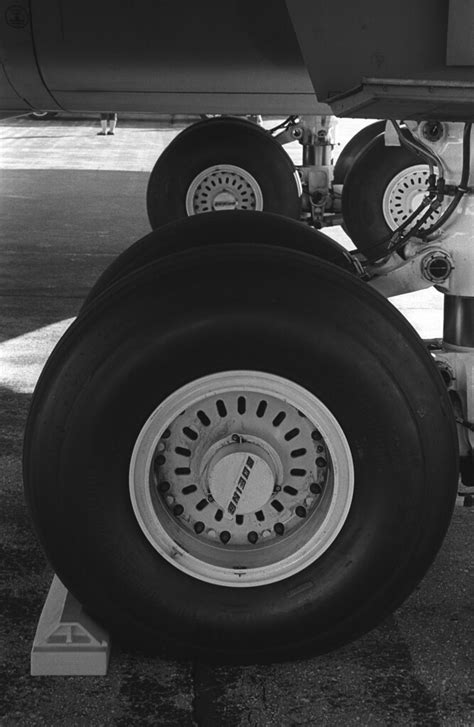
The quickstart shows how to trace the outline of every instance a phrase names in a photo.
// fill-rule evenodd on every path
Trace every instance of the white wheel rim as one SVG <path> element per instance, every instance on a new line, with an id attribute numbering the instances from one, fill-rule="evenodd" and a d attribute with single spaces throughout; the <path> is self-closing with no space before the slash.
<path id="1" fill-rule="evenodd" d="M 222 164 L 210 167 L 202 171 L 192 182 L 186 194 L 186 211 L 188 216 L 209 212 L 238 210 L 263 211 L 263 197 L 261 189 L 257 181 L 249 172 L 235 165 Z"/>
<path id="2" fill-rule="evenodd" d="M 348 442 L 337 420 L 320 400 L 298 384 L 272 374 L 250 371 L 231 371 L 211 375 L 191 382 L 173 393 L 155 409 L 140 431 L 132 454 L 129 481 L 132 506 L 141 530 L 156 551 L 178 569 L 197 579 L 220 586 L 245 587 L 264 585 L 290 577 L 312 564 L 330 547 L 345 523 L 352 501 L 354 486 L 353 462 Z"/>
<path id="3" fill-rule="evenodd" d="M 388 184 L 383 197 L 383 212 L 385 220 L 390 229 L 394 231 L 418 208 L 428 191 L 429 166 L 422 164 L 408 167 L 397 174 Z M 428 219 L 428 225 L 433 224 L 447 206 L 443 203 Z"/>

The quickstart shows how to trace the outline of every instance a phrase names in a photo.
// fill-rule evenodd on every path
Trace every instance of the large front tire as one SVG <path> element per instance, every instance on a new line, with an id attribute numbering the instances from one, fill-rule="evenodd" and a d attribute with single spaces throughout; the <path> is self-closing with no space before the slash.
<path id="1" fill-rule="evenodd" d="M 329 650 L 370 629 L 409 594 L 434 557 L 448 524 L 456 491 L 456 440 L 450 403 L 437 370 L 414 331 L 383 298 L 343 271 L 303 253 L 265 247 L 214 246 L 171 256 L 130 275 L 91 305 L 68 331 L 45 368 L 35 394 L 27 428 L 25 454 L 26 495 L 39 536 L 57 574 L 86 608 L 125 642 L 157 649 L 169 644 L 185 653 L 218 653 L 224 658 L 279 658 Z"/>

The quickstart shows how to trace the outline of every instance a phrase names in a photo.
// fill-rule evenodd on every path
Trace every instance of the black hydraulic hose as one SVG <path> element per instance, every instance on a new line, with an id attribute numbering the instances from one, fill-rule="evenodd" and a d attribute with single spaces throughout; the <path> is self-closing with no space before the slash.
<path id="1" fill-rule="evenodd" d="M 434 164 L 438 167 L 439 176 L 443 178 L 443 168 L 441 160 L 434 152 L 419 141 L 415 140 L 410 130 L 406 128 L 404 133 L 395 119 L 389 119 L 398 136 L 401 145 L 409 149 L 422 158 L 427 162 L 430 168 L 430 172 L 432 175 Z"/>
<path id="2" fill-rule="evenodd" d="M 436 222 L 427 230 L 421 232 L 421 236 L 425 237 L 440 229 L 451 216 L 457 207 L 461 199 L 468 190 L 468 185 L 470 174 L 471 133 L 472 126 L 472 122 L 466 122 L 464 127 L 463 140 L 463 163 L 460 183 L 451 202 L 445 211 Z"/>

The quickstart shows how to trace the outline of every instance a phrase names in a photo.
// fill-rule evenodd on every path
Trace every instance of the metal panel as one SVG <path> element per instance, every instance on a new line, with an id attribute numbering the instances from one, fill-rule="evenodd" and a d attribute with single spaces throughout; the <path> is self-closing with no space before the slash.
<path id="1" fill-rule="evenodd" d="M 448 37 L 447 50 L 447 65 L 460 66 L 474 66 L 474 3 L 470 0 L 450 0 L 449 5 Z"/>
<path id="2" fill-rule="evenodd" d="M 16 0 L 15 5 L 9 0 L 0 0 L 0 62 L 9 85 L 17 93 L 21 100 L 20 105 L 13 108 L 59 109 L 58 105 L 45 86 L 38 69 L 34 52 L 29 4 L 26 0 Z M 6 93 L 8 93 L 7 87 L 2 83 Z M 11 104 L 7 98 L 4 103 Z M 2 110 L 4 101 L 2 98 Z"/>
<path id="3" fill-rule="evenodd" d="M 35 45 L 42 74 L 48 87 L 65 108 L 74 109 L 152 110 L 166 112 L 186 111 L 215 113 L 260 112 L 265 111 L 318 113 L 312 85 L 301 56 L 284 0 L 278 0 L 270 4 L 257 3 L 253 0 L 207 0 L 196 3 L 172 3 L 154 0 L 128 1 L 112 6 L 92 0 L 69 2 L 63 0 L 31 0 Z"/>
<path id="4" fill-rule="evenodd" d="M 401 0 L 397 2 L 376 0 L 358 0 L 352 3 L 330 3 L 317 0 L 287 0 L 287 5 L 314 88 L 320 100 L 329 102 L 338 115 L 380 118 L 389 113 L 399 118 L 406 117 L 407 112 L 418 118 L 437 116 L 454 120 L 470 117 L 474 102 L 474 67 L 446 67 L 446 56 L 449 5 L 446 0 Z"/>

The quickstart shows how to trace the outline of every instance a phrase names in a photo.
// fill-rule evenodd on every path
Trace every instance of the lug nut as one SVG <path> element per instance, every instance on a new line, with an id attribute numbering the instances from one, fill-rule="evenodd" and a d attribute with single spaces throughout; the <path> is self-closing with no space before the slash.
<path id="1" fill-rule="evenodd" d="M 310 486 L 310 490 L 313 494 L 320 495 L 322 492 L 322 486 L 318 483 L 312 483 Z"/>
<path id="2" fill-rule="evenodd" d="M 258 539 L 258 534 L 254 531 L 250 531 L 252 532 L 249 532 L 247 537 L 250 543 L 253 544 L 257 543 Z"/>
<path id="3" fill-rule="evenodd" d="M 316 460 L 316 465 L 319 467 L 326 467 L 327 463 L 325 459 L 322 457 L 318 457 Z"/>
<path id="4" fill-rule="evenodd" d="M 298 517 L 302 518 L 306 517 L 306 509 L 302 506 L 298 506 L 297 508 L 296 506 L 295 512 Z"/>
<path id="5" fill-rule="evenodd" d="M 194 529 L 196 533 L 197 534 L 198 534 L 202 533 L 205 527 L 203 522 L 199 521 L 194 524 Z"/>
<path id="6" fill-rule="evenodd" d="M 184 511 L 184 507 L 182 505 L 178 504 L 174 507 L 173 512 L 174 516 L 178 516 L 182 515 Z"/>
<path id="7" fill-rule="evenodd" d="M 285 530 L 285 528 L 283 524 L 281 523 L 276 523 L 274 527 L 274 530 L 277 535 L 283 535 Z"/>
<path id="8" fill-rule="evenodd" d="M 170 483 L 166 481 L 162 481 L 164 482 L 159 483 L 158 488 L 161 493 L 166 493 L 170 488 Z"/>
<path id="9" fill-rule="evenodd" d="M 227 544 L 231 538 L 231 534 L 227 531 L 223 531 L 220 535 L 220 540 L 221 540 L 223 544 Z"/>

